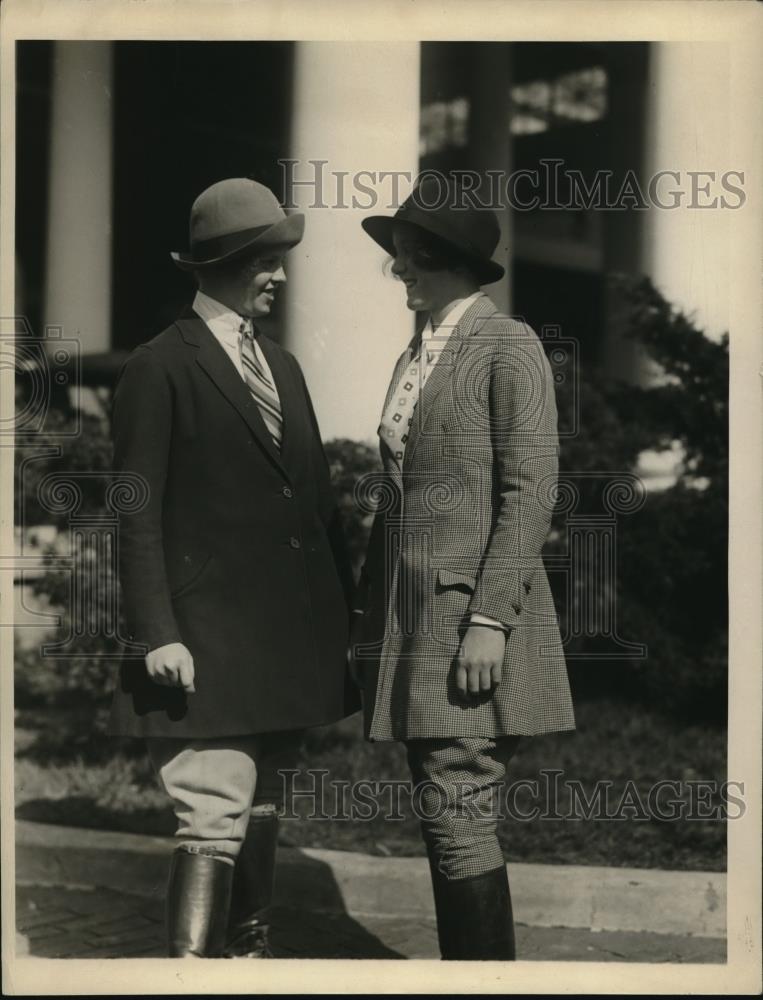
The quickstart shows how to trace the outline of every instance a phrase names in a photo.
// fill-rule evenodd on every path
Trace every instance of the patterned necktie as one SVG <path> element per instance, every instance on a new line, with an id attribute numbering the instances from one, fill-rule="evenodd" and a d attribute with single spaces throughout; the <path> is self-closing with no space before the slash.
<path id="1" fill-rule="evenodd" d="M 421 392 L 438 360 L 450 334 L 449 328 L 446 336 L 436 337 L 429 322 L 422 334 L 418 349 L 409 365 L 405 370 L 383 414 L 378 434 L 388 445 L 399 468 L 401 468 L 415 409 Z"/>
<path id="2" fill-rule="evenodd" d="M 418 400 L 419 388 L 419 373 L 421 362 L 418 353 L 405 370 L 383 414 L 378 431 L 379 436 L 388 446 L 399 469 L 402 469 L 403 457 L 413 418 L 413 413 Z"/>
<path id="3" fill-rule="evenodd" d="M 277 449 L 280 451 L 283 431 L 283 420 L 279 397 L 274 384 L 261 365 L 255 348 L 252 324 L 244 320 L 241 324 L 239 331 L 241 335 L 240 344 L 241 360 L 246 383 L 256 402 L 266 426 L 272 437 Z"/>

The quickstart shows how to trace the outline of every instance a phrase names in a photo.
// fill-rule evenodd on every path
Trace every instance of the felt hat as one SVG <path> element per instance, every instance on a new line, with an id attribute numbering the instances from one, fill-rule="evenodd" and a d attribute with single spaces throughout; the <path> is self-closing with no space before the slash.
<path id="1" fill-rule="evenodd" d="M 171 252 L 172 260 L 183 270 L 191 271 L 231 260 L 249 251 L 275 246 L 293 247 L 301 240 L 304 232 L 304 215 L 296 213 L 287 216 L 272 191 L 258 182 L 244 178 L 232 178 L 215 183 L 200 194 L 192 204 L 189 226 L 189 252 Z"/>
<path id="2" fill-rule="evenodd" d="M 433 235 L 457 252 L 458 256 L 472 267 L 482 285 L 498 281 L 505 273 L 505 268 L 491 259 L 500 238 L 500 227 L 494 211 L 473 206 L 464 197 L 456 180 L 439 174 L 428 174 L 423 177 L 418 185 L 393 216 L 369 216 L 360 223 L 370 237 L 393 257 L 396 253 L 392 237 L 395 224 L 405 222 Z"/>

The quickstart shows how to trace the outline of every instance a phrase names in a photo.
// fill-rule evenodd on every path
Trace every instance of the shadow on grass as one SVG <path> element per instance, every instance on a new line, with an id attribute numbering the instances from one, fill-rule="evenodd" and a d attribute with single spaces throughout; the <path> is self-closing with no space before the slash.
<path id="1" fill-rule="evenodd" d="M 16 708 L 15 715 L 16 743 L 16 756 L 44 765 L 63 764 L 78 760 L 91 764 L 97 764 L 110 759 L 116 754 L 131 757 L 142 757 L 145 752 L 141 740 L 110 737 L 105 730 L 107 713 L 105 709 L 86 704 L 78 707 L 25 706 Z"/>
<path id="2" fill-rule="evenodd" d="M 726 731 L 699 723 L 679 725 L 659 712 L 635 711 L 632 705 L 603 699 L 576 705 L 578 732 L 552 734 L 523 741 L 513 762 L 508 780 L 521 790 L 516 802 L 518 812 L 499 824 L 499 835 L 508 861 L 719 871 L 725 868 L 726 824 L 720 811 L 723 782 L 736 776 L 726 773 Z M 94 731 L 92 711 L 70 712 L 27 706 L 17 708 L 15 785 L 18 816 L 41 822 L 160 835 L 172 832 L 173 819 L 140 741 L 113 740 Z M 358 851 L 383 856 L 415 856 L 424 853 L 417 821 L 403 790 L 410 778 L 401 743 L 365 743 L 358 715 L 307 733 L 293 789 L 317 793 L 299 796 L 296 819 L 283 823 L 281 841 L 283 845 Z M 664 821 L 650 809 L 644 817 L 634 808 L 619 809 L 633 791 L 647 805 L 652 790 L 667 780 L 677 790 L 659 801 L 676 799 L 676 818 Z M 352 788 L 366 785 L 380 783 L 371 814 L 353 813 Z M 597 788 L 604 790 L 604 814 L 587 815 L 571 792 L 572 785 L 591 803 Z M 533 807 L 548 802 L 556 815 L 533 817 Z M 707 804 L 699 796 L 711 788 Z"/>
<path id="3" fill-rule="evenodd" d="M 102 805 L 93 797 L 85 795 L 72 795 L 61 799 L 41 798 L 27 800 L 16 807 L 15 814 L 17 819 L 40 823 L 97 830 L 142 834 L 153 836 L 173 836 L 176 826 L 176 820 L 171 810 L 152 807 L 144 808 L 134 805 L 121 809 L 112 805 Z"/>

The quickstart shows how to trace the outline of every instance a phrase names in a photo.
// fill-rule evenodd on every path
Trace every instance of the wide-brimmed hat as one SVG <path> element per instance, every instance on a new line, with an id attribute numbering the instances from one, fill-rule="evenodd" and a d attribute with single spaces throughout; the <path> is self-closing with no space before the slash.
<path id="1" fill-rule="evenodd" d="M 505 267 L 491 259 L 500 238 L 500 228 L 496 214 L 490 209 L 483 209 L 470 204 L 457 180 L 440 174 L 424 176 L 414 190 L 393 216 L 369 216 L 360 223 L 371 238 L 392 256 L 396 255 L 392 235 L 395 224 L 405 222 L 433 235 L 456 251 L 458 256 L 471 266 L 482 285 L 498 281 L 505 273 Z"/>
<path id="2" fill-rule="evenodd" d="M 244 178 L 232 178 L 215 183 L 200 194 L 193 203 L 190 214 L 189 233 L 190 252 L 171 252 L 172 260 L 183 270 L 191 271 L 233 259 L 251 250 L 273 246 L 294 246 L 301 240 L 304 232 L 304 216 L 298 212 L 287 216 L 272 191 L 258 182 Z"/>

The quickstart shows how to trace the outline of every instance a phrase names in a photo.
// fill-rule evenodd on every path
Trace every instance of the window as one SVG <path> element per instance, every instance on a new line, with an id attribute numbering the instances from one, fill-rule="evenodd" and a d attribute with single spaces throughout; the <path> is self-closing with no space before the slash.
<path id="1" fill-rule="evenodd" d="M 463 97 L 459 97 L 447 102 L 439 101 L 424 105 L 421 110 L 420 125 L 420 157 L 441 152 L 447 149 L 466 147 L 468 138 L 469 101 Z"/>
<path id="2" fill-rule="evenodd" d="M 551 128 L 575 123 L 580 124 L 595 122 L 607 115 L 607 74 L 602 66 L 594 66 L 561 75 L 551 80 L 540 80 L 515 85 L 511 91 L 510 128 L 513 135 L 528 135 L 546 131 Z"/>

